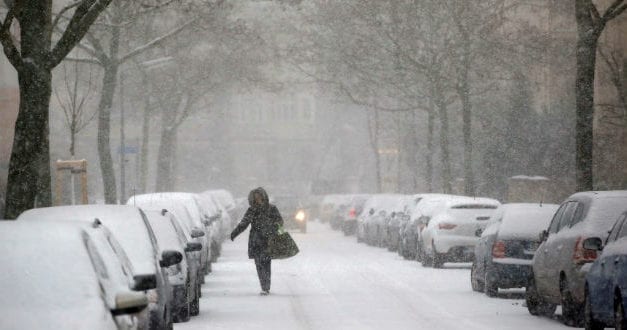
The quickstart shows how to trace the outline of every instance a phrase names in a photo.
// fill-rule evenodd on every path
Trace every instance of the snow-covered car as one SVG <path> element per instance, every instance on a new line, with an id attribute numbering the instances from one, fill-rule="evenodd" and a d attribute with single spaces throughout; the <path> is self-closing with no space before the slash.
<path id="1" fill-rule="evenodd" d="M 183 233 L 178 230 L 173 223 L 168 210 L 156 211 L 144 210 L 146 216 L 155 234 L 161 253 L 169 250 L 178 251 L 184 256 L 181 262 L 166 268 L 167 278 L 170 289 L 170 304 L 174 322 L 185 322 L 189 320 L 190 316 L 190 310 L 193 304 L 198 304 L 199 295 L 196 274 L 191 275 L 186 252 L 190 252 L 194 250 L 199 251 L 203 247 L 198 243 L 194 243 L 197 245 L 188 245 Z"/>
<path id="2" fill-rule="evenodd" d="M 171 328 L 172 324 L 171 312 L 169 304 L 169 294 L 170 290 L 166 278 L 167 274 L 165 268 L 180 262 L 183 257 L 178 251 L 165 251 L 159 255 L 159 247 L 152 229 L 143 211 L 135 207 L 118 205 L 73 205 L 31 209 L 23 213 L 18 217 L 18 221 L 30 222 L 55 221 L 60 218 L 87 222 L 92 223 L 96 218 L 111 231 L 125 251 L 132 265 L 134 278 L 145 278 L 147 283 L 152 281 L 152 285 L 143 288 L 147 293 L 149 299 L 150 325 L 151 329 Z"/>
<path id="3" fill-rule="evenodd" d="M 443 194 L 421 194 L 419 200 L 413 210 L 410 210 L 410 219 L 406 222 L 401 224 L 399 231 L 399 236 L 398 253 L 403 257 L 407 259 L 414 259 L 421 261 L 420 243 L 421 233 L 430 219 L 437 213 L 445 208 L 446 204 L 445 202 L 452 199 L 463 197 Z"/>
<path id="4" fill-rule="evenodd" d="M 329 224 L 333 230 L 337 230 L 341 229 L 343 221 L 350 207 L 352 199 L 353 199 L 353 195 L 337 195 L 335 200 L 333 209 L 329 215 Z"/>
<path id="5" fill-rule="evenodd" d="M 591 264 L 597 257 L 597 250 L 588 248 L 589 243 L 600 238 L 605 240 L 619 215 L 624 211 L 627 204 L 627 191 L 596 191 L 575 193 L 566 199 L 555 214 L 548 229 L 542 232 L 542 242 L 534 257 L 532 267 L 534 272 L 526 293 L 528 311 L 533 315 L 553 315 L 557 305 L 561 305 L 563 320 L 567 325 L 583 325 L 585 278 Z"/>
<path id="6" fill-rule="evenodd" d="M 204 274 L 201 267 L 201 251 L 203 246 L 205 233 L 202 229 L 189 229 L 183 220 L 179 219 L 172 210 L 178 210 L 178 214 L 185 214 L 186 210 L 183 206 L 177 203 L 157 200 L 155 203 L 142 203 L 141 209 L 145 211 L 154 211 L 159 212 L 164 216 L 168 218 L 179 235 L 184 237 L 185 241 L 185 254 L 187 258 L 188 274 L 190 277 L 190 285 L 193 291 L 189 314 L 194 317 L 199 314 L 199 302 L 201 286 L 203 282 Z"/>
<path id="7" fill-rule="evenodd" d="M 475 256 L 471 270 L 471 281 L 473 290 L 482 292 L 491 297 L 496 297 L 499 288 L 505 289 L 510 288 L 526 287 L 531 274 L 531 263 L 536 250 L 540 243 L 539 235 L 548 225 L 559 205 L 550 204 L 512 203 L 502 205 L 495 213 L 490 221 L 492 223 L 482 234 L 475 248 Z"/>
<path id="8" fill-rule="evenodd" d="M 201 267 L 204 275 L 209 273 L 211 269 L 211 246 L 212 242 L 216 240 L 214 237 L 218 234 L 212 231 L 209 218 L 205 218 L 200 205 L 200 198 L 197 194 L 180 192 L 165 192 L 161 193 L 156 193 L 136 195 L 129 198 L 126 204 L 146 208 L 151 207 L 155 207 L 165 208 L 174 213 L 178 219 L 184 220 L 190 232 L 195 229 L 203 230 L 206 234 L 200 238 L 204 247 L 201 251 Z"/>
<path id="9" fill-rule="evenodd" d="M 230 232 L 232 220 L 229 214 L 223 206 L 216 200 L 214 195 L 210 194 L 198 194 L 198 201 L 201 208 L 201 212 L 203 213 L 203 218 L 209 221 L 209 228 L 211 239 L 210 247 L 211 249 L 211 262 L 215 262 L 221 253 L 221 247 L 224 240 Z"/>
<path id="10" fill-rule="evenodd" d="M 377 195 L 373 195 L 365 202 L 364 209 L 358 218 L 357 229 L 357 235 L 358 241 L 362 240 L 371 245 L 379 246 L 383 246 L 384 230 L 387 222 L 394 212 L 399 211 L 400 198 L 407 195 L 393 194 L 379 194 Z"/>
<path id="11" fill-rule="evenodd" d="M 318 215 L 319 222 L 326 223 L 330 222 L 332 217 L 335 213 L 339 203 L 343 199 L 342 195 L 334 194 L 326 195 L 322 198 L 319 206 Z"/>
<path id="12" fill-rule="evenodd" d="M 341 229 L 345 236 L 347 236 L 355 234 L 357 226 L 357 218 L 362 211 L 364 206 L 370 195 L 361 194 L 357 195 L 351 195 L 351 199 L 343 213 L 344 214 L 340 214 L 341 220 Z"/>
<path id="13" fill-rule="evenodd" d="M 138 329 L 137 319 L 131 315 L 139 313 L 149 305 L 145 293 L 130 291 L 123 268 L 110 267 L 114 261 L 94 241 L 101 242 L 106 239 L 100 229 L 89 224 L 62 221 L 48 222 L 0 221 L 0 249 L 6 252 L 0 255 L 0 261 L 3 269 L 0 273 L 0 327 L 7 330 L 18 329 Z"/>
<path id="14" fill-rule="evenodd" d="M 209 190 L 205 191 L 200 195 L 204 195 L 208 194 L 214 196 L 215 200 L 228 212 L 230 218 L 236 221 L 238 214 L 237 205 L 235 199 L 232 194 L 232 193 L 227 190 L 223 189 L 219 189 L 215 190 Z M 233 228 L 236 224 L 236 222 L 233 222 Z"/>
<path id="15" fill-rule="evenodd" d="M 618 329 L 627 329 L 626 307 L 627 303 L 627 212 L 625 212 L 616 221 L 604 245 L 601 238 L 589 241 L 587 248 L 592 250 L 603 251 L 602 253 L 592 265 L 586 276 L 585 293 L 584 321 L 586 329 L 603 329 L 607 327 L 614 327 Z"/>
<path id="16" fill-rule="evenodd" d="M 399 198 L 397 207 L 395 212 L 392 213 L 388 220 L 384 225 L 382 243 L 387 247 L 389 251 L 397 251 L 400 239 L 400 231 L 401 227 L 404 227 L 411 217 L 411 211 L 415 208 L 416 204 L 422 199 L 420 195 L 408 195 Z"/>
<path id="17" fill-rule="evenodd" d="M 420 247 L 423 254 L 421 260 L 423 266 L 439 268 L 446 262 L 471 262 L 474 258 L 474 249 L 480 235 L 486 227 L 494 212 L 501 204 L 496 200 L 487 198 L 457 198 L 446 201 L 446 206 L 429 220 L 425 228 L 421 233 Z"/>

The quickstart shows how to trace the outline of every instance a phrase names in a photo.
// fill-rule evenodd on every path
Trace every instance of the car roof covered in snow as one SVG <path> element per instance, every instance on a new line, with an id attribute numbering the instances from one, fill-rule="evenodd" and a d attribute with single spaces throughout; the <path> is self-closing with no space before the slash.
<path id="1" fill-rule="evenodd" d="M 0 253 L 0 263 L 2 267 L 0 274 L 0 324 L 3 329 L 116 329 L 110 311 L 102 297 L 102 293 L 94 265 L 86 246 L 86 235 L 83 229 L 75 223 L 57 223 L 10 221 L 0 221 L 0 249 L 8 253 Z"/>
<path id="2" fill-rule="evenodd" d="M 559 205 L 553 204 L 512 203 L 510 204 L 505 204 L 501 206 L 502 218 L 498 234 L 499 239 L 521 239 L 538 240 L 540 231 L 547 229 L 552 218 Z"/>
<path id="3" fill-rule="evenodd" d="M 138 208 L 130 206 L 118 205 L 76 205 L 72 206 L 62 206 L 32 209 L 21 214 L 17 219 L 23 221 L 40 221 L 48 219 L 57 219 L 62 218 L 70 220 L 92 221 L 97 218 L 110 230 L 125 250 L 132 264 L 135 275 L 144 274 L 154 274 L 156 271 L 156 261 L 155 254 L 158 247 L 151 237 L 151 229 L 145 221 L 141 212 Z"/>
<path id="4" fill-rule="evenodd" d="M 154 232 L 159 244 L 160 252 L 167 250 L 174 250 L 180 252 L 184 255 L 182 236 L 181 238 L 177 233 L 169 217 L 163 215 L 158 211 L 145 211 L 146 216 Z"/>
<path id="5" fill-rule="evenodd" d="M 194 219 L 192 214 L 189 209 L 185 205 L 174 200 L 164 199 L 146 199 L 140 198 L 132 203 L 144 210 L 160 211 L 164 209 L 173 214 L 179 222 L 185 229 L 189 233 L 195 228 L 201 229 L 199 222 Z"/>
<path id="6" fill-rule="evenodd" d="M 623 190 L 619 191 L 603 191 L 583 192 L 575 193 L 565 200 L 581 202 L 584 206 L 581 216 L 587 220 L 575 224 L 572 228 L 584 226 L 586 231 L 591 234 L 606 233 L 612 228 L 618 216 L 627 210 L 627 191 Z M 605 239 L 606 235 L 602 238 Z"/>
<path id="7" fill-rule="evenodd" d="M 375 210 L 375 212 L 381 211 L 385 211 L 389 213 L 396 211 L 403 211 L 403 201 L 412 198 L 412 195 L 392 194 L 376 194 L 378 195 L 373 195 L 368 199 L 364 205 L 364 211 L 368 212 L 371 208 Z"/>
<path id="8" fill-rule="evenodd" d="M 187 217 L 186 220 L 191 221 L 190 225 L 202 227 L 201 218 L 201 207 L 198 195 L 193 193 L 173 192 L 166 192 L 162 193 L 156 193 L 137 195 L 132 197 L 127 201 L 127 205 L 135 205 L 143 207 L 147 207 L 150 205 L 163 205 L 162 201 L 166 201 L 172 210 L 168 209 L 168 210 L 173 212 L 177 217 Z M 180 208 L 181 205 L 187 210 L 184 213 Z"/>

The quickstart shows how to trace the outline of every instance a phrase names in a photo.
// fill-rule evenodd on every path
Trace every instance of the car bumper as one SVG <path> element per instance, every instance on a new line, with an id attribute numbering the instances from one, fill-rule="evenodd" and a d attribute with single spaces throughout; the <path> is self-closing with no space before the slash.
<path id="1" fill-rule="evenodd" d="M 503 263 L 499 262 L 498 260 L 494 260 L 492 264 L 489 266 L 488 273 L 494 283 L 500 288 L 506 289 L 509 288 L 517 288 L 526 287 L 528 284 L 528 280 L 532 275 L 532 270 L 530 262 L 532 260 L 526 260 L 520 259 L 520 264 L 513 261 L 518 259 L 510 259 Z"/>
<path id="2" fill-rule="evenodd" d="M 436 252 L 442 254 L 459 254 L 461 250 L 465 254 L 470 253 L 471 257 L 474 256 L 474 248 L 477 241 L 477 237 L 462 236 L 450 235 L 436 235 L 433 241 Z"/>

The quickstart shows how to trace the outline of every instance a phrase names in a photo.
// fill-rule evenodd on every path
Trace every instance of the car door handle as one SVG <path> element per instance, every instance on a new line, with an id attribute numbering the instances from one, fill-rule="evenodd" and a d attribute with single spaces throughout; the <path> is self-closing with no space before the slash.
<path id="1" fill-rule="evenodd" d="M 618 264 L 619 262 L 619 258 L 615 258 L 614 260 L 614 264 Z"/>

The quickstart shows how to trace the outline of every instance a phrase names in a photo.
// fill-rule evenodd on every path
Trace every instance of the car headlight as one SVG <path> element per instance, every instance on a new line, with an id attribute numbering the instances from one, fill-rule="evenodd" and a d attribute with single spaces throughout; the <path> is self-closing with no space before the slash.
<path id="1" fill-rule="evenodd" d="M 295 218 L 296 220 L 300 221 L 304 221 L 306 216 L 304 211 L 302 210 L 300 210 L 296 213 Z"/>

